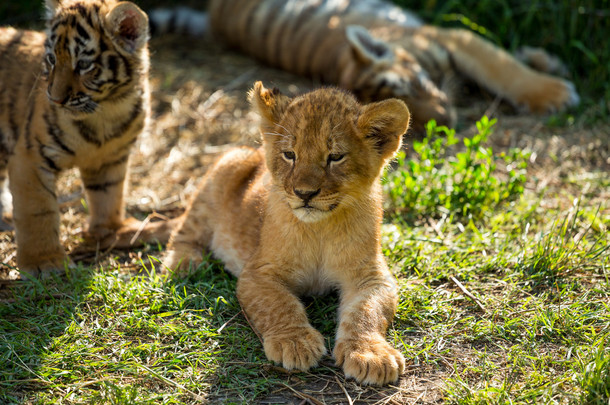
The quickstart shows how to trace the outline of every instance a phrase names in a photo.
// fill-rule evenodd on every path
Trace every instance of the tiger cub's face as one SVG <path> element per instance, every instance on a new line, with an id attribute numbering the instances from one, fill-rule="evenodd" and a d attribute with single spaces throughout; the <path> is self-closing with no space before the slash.
<path id="1" fill-rule="evenodd" d="M 258 81 L 251 93 L 251 100 L 263 119 L 261 130 L 263 138 L 267 166 L 271 174 L 275 188 L 282 196 L 296 217 L 303 222 L 316 222 L 348 209 L 365 195 L 370 194 L 371 184 L 377 180 L 384 165 L 400 146 L 402 135 L 406 132 L 409 122 L 409 111 L 403 102 L 393 99 L 361 106 L 352 95 L 341 90 L 326 88 L 317 90 L 292 99 L 266 89 Z"/>
<path id="2" fill-rule="evenodd" d="M 65 108 L 75 114 L 86 114 L 94 112 L 102 101 L 117 99 L 137 85 L 141 74 L 145 74 L 148 68 L 148 57 L 146 47 L 148 36 L 148 20 L 146 14 L 134 4 L 129 2 L 70 0 L 47 0 L 48 17 L 47 26 L 47 39 L 45 43 L 44 72 L 48 80 L 47 95 L 50 101 Z"/>

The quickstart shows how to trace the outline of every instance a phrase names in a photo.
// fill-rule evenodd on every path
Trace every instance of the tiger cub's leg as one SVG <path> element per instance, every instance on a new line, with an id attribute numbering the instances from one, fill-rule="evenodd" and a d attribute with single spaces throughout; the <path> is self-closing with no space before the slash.
<path id="1" fill-rule="evenodd" d="M 127 173 L 128 159 L 127 155 L 122 158 L 106 163 L 94 168 L 81 167 L 80 171 L 86 194 L 90 217 L 86 237 L 98 242 L 102 246 L 106 246 L 112 243 L 112 238 L 116 231 L 124 224 L 124 207 L 123 198 Z"/>
<path id="2" fill-rule="evenodd" d="M 51 271 L 62 272 L 67 262 L 67 257 L 59 239 L 59 209 L 55 189 L 56 173 L 43 169 L 41 165 L 33 164 L 23 155 L 20 159 L 15 158 L 10 161 L 9 166 L 10 186 L 13 198 L 13 220 L 16 231 L 17 249 L 17 263 L 20 271 L 35 277 L 47 277 Z M 22 274 L 22 278 L 28 278 Z"/>
<path id="3" fill-rule="evenodd" d="M 366 384 L 383 385 L 397 380 L 399 376 L 404 370 L 404 360 L 403 355 L 386 341 L 385 335 L 388 327 L 394 315 L 397 303 L 397 290 L 393 276 L 386 271 L 368 278 L 366 283 L 361 283 L 357 285 L 342 286 L 339 314 L 339 322 L 333 354 L 337 364 L 342 367 L 346 375 L 355 379 L 359 382 Z"/>
<path id="4" fill-rule="evenodd" d="M 113 161 L 106 162 L 99 167 L 91 168 L 80 168 L 81 175 L 84 185 L 90 212 L 89 226 L 85 236 L 88 243 L 93 242 L 104 248 L 110 246 L 118 248 L 129 248 L 144 243 L 166 243 L 172 230 L 177 224 L 177 219 L 173 219 L 154 222 L 141 222 L 133 218 L 125 219 L 124 200 L 123 196 L 125 191 L 128 172 L 128 154 Z"/>
<path id="5" fill-rule="evenodd" d="M 292 293 L 277 273 L 273 265 L 265 264 L 259 266 L 251 262 L 245 268 L 238 279 L 237 288 L 237 297 L 242 307 L 254 329 L 259 332 L 262 338 L 265 353 L 268 359 L 280 364 L 287 369 L 299 369 L 304 371 L 316 365 L 320 359 L 326 352 L 323 336 L 310 325 L 303 305 L 296 295 Z"/>
<path id="6" fill-rule="evenodd" d="M 451 51 L 452 58 L 459 72 L 492 91 L 519 107 L 523 107 L 529 111 L 541 113 L 556 111 L 579 103 L 580 99 L 572 83 L 568 81 L 535 70 L 523 64 L 507 52 L 472 32 L 462 29 L 447 29 L 428 26 L 421 28 L 421 34 L 439 42 Z"/>

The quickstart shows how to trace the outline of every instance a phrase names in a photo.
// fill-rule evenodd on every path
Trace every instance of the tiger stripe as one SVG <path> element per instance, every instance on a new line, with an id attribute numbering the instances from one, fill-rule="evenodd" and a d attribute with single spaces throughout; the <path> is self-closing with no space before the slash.
<path id="1" fill-rule="evenodd" d="M 53 142 L 69 155 L 74 156 L 75 154 L 74 150 L 73 150 L 66 145 L 62 139 L 62 134 L 59 129 L 57 125 L 57 119 L 56 115 L 50 112 L 46 112 L 43 116 L 44 121 L 46 125 L 47 132 L 51 137 Z"/>
<path id="2" fill-rule="evenodd" d="M 111 187 L 122 186 L 123 182 L 124 182 L 124 178 L 123 178 L 112 181 L 108 181 L 101 183 L 92 183 L 94 184 L 85 183 L 85 187 L 87 190 L 94 191 L 98 191 L 103 192 L 107 191 L 107 189 Z"/>

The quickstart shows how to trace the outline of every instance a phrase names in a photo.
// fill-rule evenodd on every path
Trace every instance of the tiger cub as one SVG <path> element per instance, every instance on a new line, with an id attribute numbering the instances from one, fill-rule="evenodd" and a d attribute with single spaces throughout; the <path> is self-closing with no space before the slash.
<path id="1" fill-rule="evenodd" d="M 456 117 L 451 84 L 457 77 L 471 80 L 523 110 L 539 113 L 553 112 L 579 103 L 579 97 L 572 83 L 554 76 L 562 71 L 563 66 L 557 59 L 543 52 L 524 51 L 520 54 L 526 64 L 473 32 L 463 29 L 449 29 L 427 25 L 417 16 L 384 0 L 210 0 L 207 15 L 183 9 L 151 11 L 151 22 L 156 30 L 162 32 L 171 29 L 197 35 L 208 30 L 219 40 L 273 66 L 347 89 L 355 93 L 361 101 L 370 102 L 394 97 L 405 101 L 413 115 L 413 128 L 419 132 L 431 118 L 442 124 L 452 125 Z M 526 65 L 534 65 L 546 72 L 537 71 Z"/>
<path id="2" fill-rule="evenodd" d="M 146 14 L 133 3 L 110 0 L 46 0 L 47 26 L 45 33 L 0 27 L 0 178 L 5 188 L 7 171 L 13 200 L 13 223 L 16 231 L 17 263 L 24 279 L 24 272 L 36 277 L 47 276 L 51 270 L 61 271 L 67 263 L 67 257 L 59 239 L 59 210 L 55 184 L 58 172 L 73 167 L 79 168 L 88 204 L 90 217 L 87 235 L 94 240 L 105 239 L 125 224 L 123 199 L 130 149 L 147 124 L 149 113 L 149 88 L 148 19 Z"/>

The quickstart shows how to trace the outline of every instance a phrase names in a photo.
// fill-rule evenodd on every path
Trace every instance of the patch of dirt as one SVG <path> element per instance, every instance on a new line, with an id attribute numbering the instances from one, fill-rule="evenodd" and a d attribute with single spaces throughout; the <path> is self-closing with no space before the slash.
<path id="1" fill-rule="evenodd" d="M 398 384 L 385 387 L 366 387 L 349 380 L 345 380 L 343 374 L 338 370 L 323 374 L 309 374 L 306 380 L 294 377 L 263 398 L 257 401 L 258 404 L 347 404 L 388 404 L 392 405 L 417 403 L 422 404 L 431 404 L 440 403 L 442 398 L 441 393 L 445 372 L 429 366 L 416 366 L 412 365 L 408 367 Z"/>
<path id="2" fill-rule="evenodd" d="M 150 131 L 141 137 L 132 154 L 130 190 L 126 200 L 129 214 L 142 218 L 148 215 L 173 217 L 180 214 L 206 168 L 220 152 L 235 144 L 256 145 L 258 141 L 257 116 L 250 111 L 245 95 L 255 81 L 262 80 L 267 87 L 277 87 L 285 93 L 293 95 L 313 88 L 320 83 L 264 66 L 254 60 L 205 40 L 197 41 L 168 36 L 151 40 L 152 62 L 153 113 Z M 462 102 L 459 110 L 462 135 L 474 132 L 474 122 L 486 112 L 498 117 L 499 121 L 491 141 L 493 146 L 502 150 L 512 147 L 527 148 L 532 151 L 531 187 L 537 189 L 556 186 L 559 178 L 574 177 L 574 189 L 567 192 L 580 194 L 578 176 L 589 176 L 591 171 L 607 175 L 610 170 L 610 130 L 602 123 L 591 129 L 576 124 L 567 127 L 553 128 L 544 125 L 545 118 L 516 115 L 508 108 L 487 95 L 479 95 Z M 437 403 L 441 401 L 443 379 L 452 373 L 451 367 L 410 366 L 397 386 L 384 389 L 365 387 L 344 380 L 341 374 L 332 372 L 282 386 L 258 402 L 291 404 L 316 403 L 374 403 L 398 404 L 413 403 Z M 62 174 L 58 184 L 62 215 L 62 242 L 69 251 L 77 245 L 86 220 L 81 183 L 76 170 Z M 158 254 L 151 248 L 130 252 L 94 252 L 73 258 L 86 264 L 120 265 L 123 270 L 138 272 L 140 258 Z M 14 232 L 0 232 L 1 283 L 0 294 L 10 295 L 10 280 L 18 275 L 7 266 L 15 266 Z M 610 190 L 603 190 L 592 197 L 602 202 L 610 198 Z M 407 147 L 413 138 L 407 136 Z"/>

